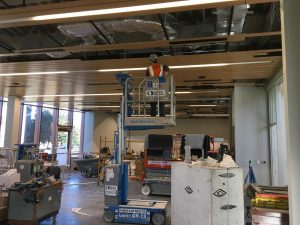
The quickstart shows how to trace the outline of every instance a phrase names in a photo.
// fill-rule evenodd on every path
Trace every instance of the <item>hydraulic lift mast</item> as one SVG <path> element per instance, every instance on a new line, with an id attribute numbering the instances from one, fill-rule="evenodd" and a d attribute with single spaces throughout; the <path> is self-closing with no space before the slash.
<path id="1" fill-rule="evenodd" d="M 173 75 L 166 78 L 133 78 L 127 74 L 122 73 L 116 75 L 124 90 L 121 98 L 120 113 L 118 116 L 118 129 L 115 133 L 115 151 L 113 164 L 105 167 L 105 211 L 103 217 L 105 222 L 148 224 L 151 222 L 155 225 L 162 225 L 165 220 L 167 201 L 127 199 L 128 185 L 128 165 L 123 163 L 123 159 L 126 153 L 126 136 L 128 130 L 142 130 L 163 128 L 175 125 L 175 86 L 173 80 Z M 157 102 L 158 113 L 160 112 L 159 107 L 162 102 L 168 106 L 169 111 L 167 115 L 163 117 L 159 116 L 151 117 L 147 115 L 147 107 L 150 102 Z"/>

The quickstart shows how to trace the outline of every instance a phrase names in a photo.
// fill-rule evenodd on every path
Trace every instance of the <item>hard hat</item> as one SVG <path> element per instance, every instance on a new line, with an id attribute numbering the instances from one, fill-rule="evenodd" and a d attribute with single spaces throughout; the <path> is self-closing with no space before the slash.
<path id="1" fill-rule="evenodd" d="M 152 54 L 149 56 L 149 60 L 152 61 L 157 61 L 158 60 L 158 56 L 156 54 Z"/>

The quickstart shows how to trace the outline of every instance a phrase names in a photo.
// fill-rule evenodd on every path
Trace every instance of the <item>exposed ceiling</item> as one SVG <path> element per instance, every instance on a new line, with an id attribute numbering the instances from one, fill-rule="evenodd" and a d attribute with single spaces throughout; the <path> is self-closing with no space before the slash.
<path id="1" fill-rule="evenodd" d="M 279 2 L 270 0 L 228 0 L 227 2 L 141 12 L 62 19 L 46 20 L 31 20 L 35 16 L 136 5 L 171 1 L 146 1 L 106 0 L 102 1 L 90 0 L 79 1 L 0 0 L 0 96 L 15 95 L 23 97 L 25 102 L 42 102 L 62 107 L 90 110 L 118 111 L 117 107 L 98 107 L 102 106 L 118 106 L 119 95 L 100 95 L 107 93 L 121 93 L 121 87 L 117 82 L 113 72 L 100 72 L 98 70 L 140 67 L 148 66 L 148 54 L 157 53 L 161 63 L 171 66 L 184 65 L 223 64 L 227 65 L 196 68 L 175 69 L 171 70 L 177 84 L 177 111 L 179 116 L 188 117 L 195 115 L 207 117 L 209 113 L 215 116 L 225 116 L 230 113 L 231 97 L 234 85 L 264 85 L 282 66 L 281 51 L 281 36 Z M 131 71 L 132 76 L 141 77 L 145 75 L 145 71 Z M 42 74 L 49 71 L 58 73 Z M 189 105 L 202 105 L 193 108 Z M 32 75 L 27 73 L 39 73 Z"/>

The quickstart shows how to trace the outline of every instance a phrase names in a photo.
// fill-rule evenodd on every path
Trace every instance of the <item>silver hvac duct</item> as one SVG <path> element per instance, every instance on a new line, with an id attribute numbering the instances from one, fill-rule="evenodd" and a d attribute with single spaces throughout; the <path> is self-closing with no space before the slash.
<path id="1" fill-rule="evenodd" d="M 114 43 L 114 39 L 118 39 L 120 43 L 124 37 L 124 33 L 125 34 L 139 33 L 141 41 L 146 38 L 149 39 L 149 34 L 152 40 L 160 40 L 165 38 L 165 36 L 161 23 L 153 19 L 153 17 L 144 17 L 142 18 L 133 18 L 118 20 L 94 21 L 95 27 L 90 23 L 80 23 L 63 25 L 59 25 L 58 28 L 62 33 L 69 37 L 79 37 L 85 40 L 85 44 L 93 44 L 93 38 L 96 42 L 95 38 L 96 36 L 101 39 L 105 42 L 103 36 L 99 33 L 99 29 L 105 37 L 112 43 Z M 165 27 L 170 39 L 174 39 L 177 33 L 176 28 L 174 24 L 176 24 L 176 20 L 173 16 L 167 15 L 165 22 Z M 171 23 L 167 22 L 171 20 Z"/>
<path id="2" fill-rule="evenodd" d="M 230 32 L 235 34 L 240 33 L 242 33 L 245 19 L 246 16 L 248 11 L 248 5 L 240 5 L 238 6 L 234 6 L 233 10 L 233 14 L 231 24 L 229 24 L 231 19 L 230 20 L 231 14 L 231 8 L 218 8 L 215 13 L 217 16 L 217 20 L 216 29 L 217 35 L 228 35 L 228 31 L 230 30 Z M 230 29 L 229 25 L 230 26 L 232 27 Z"/>

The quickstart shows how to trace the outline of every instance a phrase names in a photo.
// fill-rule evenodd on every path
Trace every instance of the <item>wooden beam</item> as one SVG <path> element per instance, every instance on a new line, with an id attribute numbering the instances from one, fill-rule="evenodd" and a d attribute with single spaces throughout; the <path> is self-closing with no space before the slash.
<path id="1" fill-rule="evenodd" d="M 128 58 L 126 59 L 93 60 L 85 61 L 76 59 L 70 60 L 59 60 L 39 61 L 21 62 L 1 63 L 0 73 L 17 73 L 28 72 L 51 71 L 74 71 L 74 76 L 79 77 L 83 74 L 89 75 L 96 71 L 102 69 L 124 68 L 143 67 L 148 65 L 148 58 Z M 247 62 L 268 61 L 272 61 L 276 62 L 282 56 L 267 56 L 267 53 L 274 52 L 281 52 L 281 49 L 270 49 L 268 50 L 244 51 L 239 52 L 219 53 L 189 55 L 163 56 L 159 58 L 161 63 L 171 66 L 180 65 L 207 64 L 224 63 Z M 258 55 L 266 57 L 254 57 Z M 263 69 L 264 64 L 260 64 Z M 101 73 L 105 78 L 105 73 Z M 134 70 L 131 74 L 135 74 Z M 0 81 L 1 83 L 1 76 Z"/>
<path id="2" fill-rule="evenodd" d="M 121 0 L 114 0 L 110 1 L 106 0 L 103 1 L 89 0 L 87 1 L 74 1 L 58 3 L 54 3 L 43 5 L 23 7 L 14 9 L 1 10 L 0 21 L 0 28 L 4 28 L 24 26 L 30 26 L 57 23 L 67 23 L 91 20 L 107 19 L 124 17 L 164 13 L 194 10 L 209 8 L 229 7 L 230 6 L 246 4 L 274 2 L 274 0 L 226 0 L 215 3 L 207 3 L 199 5 L 189 6 L 184 6 L 171 8 L 157 9 L 144 11 L 130 12 L 125 12 L 103 15 L 89 16 L 68 18 L 64 18 L 48 20 L 34 20 L 34 17 L 38 16 L 77 12 L 96 10 L 143 5 L 159 3 L 174 2 L 174 0 L 152 0 L 151 2 L 148 0 L 133 0 L 129 1 Z"/>
<path id="3" fill-rule="evenodd" d="M 127 43 L 118 44 L 96 45 L 92 45 L 65 47 L 48 48 L 36 49 L 32 49 L 18 50 L 11 53 L 4 54 L 0 54 L 0 56 L 5 57 L 23 55 L 44 54 L 48 52 L 62 52 L 60 51 L 77 53 L 80 52 L 109 51 L 116 50 L 123 50 L 142 49 L 161 48 L 165 48 L 177 46 L 186 46 L 194 44 L 205 44 L 209 43 L 230 42 L 238 42 L 243 41 L 248 38 L 266 36 L 280 36 L 282 32 L 278 31 L 279 32 L 269 32 L 244 34 L 240 34 L 224 36 L 217 36 L 201 38 L 182 39 L 168 40 L 163 40 L 143 42 Z"/>

